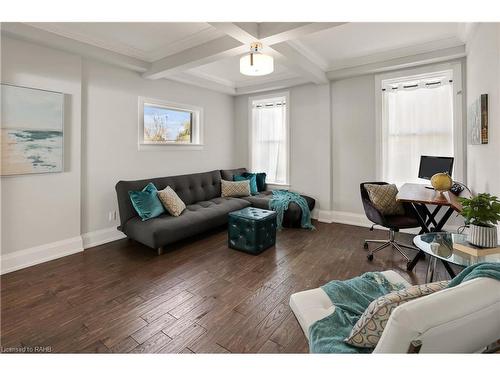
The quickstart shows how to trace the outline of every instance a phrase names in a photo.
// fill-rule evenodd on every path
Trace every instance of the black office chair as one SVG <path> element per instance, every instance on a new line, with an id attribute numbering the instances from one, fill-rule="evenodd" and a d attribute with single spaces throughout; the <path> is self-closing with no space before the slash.
<path id="1" fill-rule="evenodd" d="M 410 263 L 410 258 L 403 252 L 401 248 L 406 248 L 417 251 L 419 249 L 397 242 L 395 239 L 395 233 L 402 229 L 421 227 L 417 219 L 415 210 L 411 204 L 403 203 L 405 214 L 403 215 L 383 215 L 373 204 L 365 187 L 365 184 L 387 185 L 387 182 L 365 182 L 360 184 L 360 189 L 362 201 L 365 213 L 368 219 L 374 223 L 370 230 L 373 230 L 374 225 L 380 225 L 389 229 L 389 240 L 365 240 L 363 248 L 368 249 L 368 243 L 380 243 L 381 245 L 370 251 L 367 256 L 368 260 L 373 260 L 373 254 L 389 246 L 393 247 Z"/>

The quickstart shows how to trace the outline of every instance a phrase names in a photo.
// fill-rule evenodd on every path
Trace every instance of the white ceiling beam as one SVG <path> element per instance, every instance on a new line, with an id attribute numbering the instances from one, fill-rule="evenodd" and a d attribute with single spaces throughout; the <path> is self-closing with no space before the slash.
<path id="1" fill-rule="evenodd" d="M 259 29 L 257 23 L 241 23 L 219 22 L 209 23 L 218 30 L 235 39 L 244 44 L 249 45 L 253 42 L 257 41 L 259 36 Z"/>
<path id="2" fill-rule="evenodd" d="M 319 67 L 305 56 L 301 54 L 298 50 L 287 42 L 282 42 L 272 46 L 269 50 L 265 49 L 264 51 L 274 57 L 276 61 L 306 78 L 311 82 L 318 84 L 323 84 L 329 82 L 325 72 Z"/>
<path id="3" fill-rule="evenodd" d="M 279 23 L 248 23 L 213 22 L 209 24 L 244 44 L 249 44 L 258 40 L 266 46 L 271 46 L 275 44 L 299 38 L 309 34 L 339 26 L 346 23 L 319 22 L 311 23 L 287 23 L 283 22 Z"/>
<path id="4" fill-rule="evenodd" d="M 219 23 L 212 23 L 210 24 L 230 36 L 247 45 L 254 41 L 259 40 L 263 43 L 264 47 L 263 52 L 271 55 L 279 62 L 312 82 L 319 84 L 327 83 L 328 79 L 323 69 L 316 64 L 300 52 L 300 50 L 289 44 L 287 41 L 302 36 L 322 30 L 342 25 L 344 23 L 272 23 L 250 24 L 252 23 L 241 24 L 223 22 Z M 256 37 L 256 31 L 258 31 L 258 39 Z"/>
<path id="5" fill-rule="evenodd" d="M 259 38 L 267 38 L 271 36 L 275 35 L 310 24 L 311 23 L 305 22 L 263 22 L 258 24 L 259 28 Z"/>
<path id="6" fill-rule="evenodd" d="M 148 70 L 151 64 L 147 62 L 115 52 L 65 37 L 21 23 L 2 23 L 1 27 L 2 33 L 8 36 L 40 44 L 49 47 L 58 49 L 110 64 L 142 73 Z"/>
<path id="7" fill-rule="evenodd" d="M 328 22 L 314 22 L 312 23 L 263 23 L 259 24 L 259 39 L 264 44 L 270 46 L 290 40 L 297 39 L 313 33 L 343 25 L 345 22 L 336 23 Z"/>
<path id="8" fill-rule="evenodd" d="M 339 26 L 342 23 L 241 23 L 215 22 L 210 24 L 217 29 L 225 33 L 225 36 L 153 62 L 151 68 L 142 75 L 146 78 L 153 79 L 164 78 L 176 73 L 214 62 L 221 59 L 242 54 L 248 51 L 250 43 L 259 40 L 263 43 L 266 49 L 272 48 L 271 53 L 279 61 L 312 82 L 319 83 L 327 83 L 327 78 L 322 69 L 292 46 L 285 42 L 289 40 L 328 28 Z"/>
<path id="9" fill-rule="evenodd" d="M 223 58 L 230 57 L 244 53 L 248 50 L 248 46 L 242 44 L 237 40 L 229 36 L 224 36 L 198 46 L 190 48 L 176 54 L 165 57 L 152 63 L 151 68 L 143 74 L 143 78 L 155 79 L 164 78 L 171 74 L 190 69 L 216 61 Z"/>

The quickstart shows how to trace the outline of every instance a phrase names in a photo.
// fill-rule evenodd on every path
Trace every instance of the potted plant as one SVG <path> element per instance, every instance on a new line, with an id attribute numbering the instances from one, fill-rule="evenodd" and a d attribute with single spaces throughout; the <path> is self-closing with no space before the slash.
<path id="1" fill-rule="evenodd" d="M 470 198 L 458 198 L 463 208 L 461 215 L 465 217 L 465 223 L 469 225 L 469 230 L 468 241 L 474 245 L 482 247 L 494 247 L 498 246 L 497 233 L 496 225 L 500 219 L 500 202 L 496 196 L 493 196 L 487 193 L 481 193 L 474 197 Z"/>

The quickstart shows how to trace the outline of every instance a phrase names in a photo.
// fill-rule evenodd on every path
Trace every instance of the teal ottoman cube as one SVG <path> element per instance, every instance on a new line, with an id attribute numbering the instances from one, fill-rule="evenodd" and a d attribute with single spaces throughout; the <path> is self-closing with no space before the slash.
<path id="1" fill-rule="evenodd" d="M 270 247 L 275 245 L 276 239 L 276 212 L 268 210 L 259 209 L 257 208 L 250 207 L 229 213 L 228 244 L 230 248 L 246 252 L 252 254 L 258 254 Z"/>

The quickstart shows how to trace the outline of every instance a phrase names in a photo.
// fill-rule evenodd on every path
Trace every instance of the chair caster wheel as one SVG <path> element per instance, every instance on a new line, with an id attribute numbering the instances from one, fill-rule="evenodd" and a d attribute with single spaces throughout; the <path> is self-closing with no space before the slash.
<path id="1" fill-rule="evenodd" d="M 364 249 L 368 249 L 368 243 L 366 242 L 364 242 L 363 247 Z"/>
<path id="2" fill-rule="evenodd" d="M 370 261 L 374 260 L 373 259 L 373 254 L 369 254 L 368 256 L 367 254 L 367 259 Z"/>

